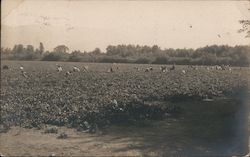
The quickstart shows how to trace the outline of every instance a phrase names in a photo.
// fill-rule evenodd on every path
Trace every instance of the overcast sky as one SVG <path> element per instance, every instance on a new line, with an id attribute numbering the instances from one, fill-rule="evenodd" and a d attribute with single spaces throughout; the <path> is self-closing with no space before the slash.
<path id="1" fill-rule="evenodd" d="M 59 0 L 4 0 L 2 3 L 2 31 L 1 42 L 3 47 L 13 47 L 14 44 L 20 43 L 25 45 L 31 44 L 38 48 L 39 42 L 43 42 L 46 49 L 51 50 L 56 46 L 60 44 L 65 44 L 72 50 L 92 50 L 97 47 L 101 48 L 104 52 L 107 45 L 128 44 L 151 45 L 157 44 L 162 48 L 195 48 L 214 44 L 245 45 L 249 45 L 249 38 L 244 38 L 245 34 L 240 34 L 236 32 L 241 26 L 238 21 L 242 19 L 250 18 L 247 10 L 250 6 L 249 1 L 151 1 L 101 1 Z"/>

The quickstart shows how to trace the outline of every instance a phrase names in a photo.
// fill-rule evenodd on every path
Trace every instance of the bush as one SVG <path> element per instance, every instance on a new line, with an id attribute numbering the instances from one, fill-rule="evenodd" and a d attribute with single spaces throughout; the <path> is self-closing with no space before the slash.
<path id="1" fill-rule="evenodd" d="M 46 55 L 41 59 L 44 61 L 59 61 L 60 60 L 60 56 L 53 53 L 50 53 Z"/>
<path id="2" fill-rule="evenodd" d="M 145 58 L 141 58 L 137 59 L 134 63 L 143 64 L 149 64 L 151 61 L 149 59 Z"/>
<path id="3" fill-rule="evenodd" d="M 169 59 L 166 57 L 161 56 L 163 57 L 158 57 L 151 63 L 156 64 L 168 64 L 169 63 Z"/>
<path id="4" fill-rule="evenodd" d="M 104 57 L 100 59 L 100 62 L 103 63 L 130 63 L 132 62 L 128 59 L 124 58 L 118 58 L 108 57 Z"/>

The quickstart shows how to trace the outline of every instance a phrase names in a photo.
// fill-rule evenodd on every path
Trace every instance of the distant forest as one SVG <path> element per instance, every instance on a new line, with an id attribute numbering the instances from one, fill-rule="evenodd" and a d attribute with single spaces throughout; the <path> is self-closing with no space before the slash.
<path id="1" fill-rule="evenodd" d="M 171 49 L 173 48 L 166 49 L 162 49 L 156 45 L 152 46 L 128 45 L 115 45 L 117 46 L 110 45 L 106 47 L 106 52 L 101 52 L 100 48 L 97 48 L 90 52 L 75 50 L 70 53 L 69 48 L 65 45 L 60 45 L 54 48 L 52 52 L 48 51 L 46 52 L 42 42 L 37 49 L 33 45 L 29 45 L 25 46 L 21 44 L 16 45 L 12 48 L 1 48 L 1 60 L 29 60 L 52 61 L 59 61 L 82 62 L 88 62 L 111 63 L 127 63 L 150 64 L 167 64 L 190 65 L 220 65 L 243 66 L 249 66 L 250 64 L 249 60 L 250 54 L 250 46 L 234 46 L 234 47 L 226 45 L 215 45 L 207 46 L 195 49 Z"/>

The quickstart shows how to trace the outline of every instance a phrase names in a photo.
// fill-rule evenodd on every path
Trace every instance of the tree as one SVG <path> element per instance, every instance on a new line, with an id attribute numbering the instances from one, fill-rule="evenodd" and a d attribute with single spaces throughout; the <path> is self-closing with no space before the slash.
<path id="1" fill-rule="evenodd" d="M 42 42 L 40 42 L 39 49 L 39 53 L 42 54 L 44 53 L 44 47 Z"/>
<path id="2" fill-rule="evenodd" d="M 34 49 L 33 45 L 27 45 L 26 52 L 29 53 L 34 53 Z"/>
<path id="3" fill-rule="evenodd" d="M 19 45 L 15 45 L 13 49 L 12 48 L 13 58 L 18 59 L 22 59 L 25 54 L 25 50 L 26 51 L 23 45 L 21 44 L 17 44 Z"/>
<path id="4" fill-rule="evenodd" d="M 41 56 L 39 51 L 40 50 L 36 48 L 35 51 L 33 45 L 27 45 L 26 49 L 26 53 L 24 53 L 24 56 L 23 54 L 22 59 L 27 60 L 36 60 L 40 58 Z"/>
<path id="5" fill-rule="evenodd" d="M 12 50 L 9 48 L 3 48 L 2 46 L 1 51 L 1 59 L 8 59 L 12 58 L 13 54 L 12 55 Z"/>
<path id="6" fill-rule="evenodd" d="M 109 55 L 116 55 L 117 54 L 116 47 L 117 46 L 108 45 L 110 46 L 107 46 L 106 50 L 106 54 Z"/>
<path id="7" fill-rule="evenodd" d="M 15 45 L 12 51 L 13 51 L 14 54 L 20 54 L 24 52 L 24 46 L 21 44 L 17 44 L 19 45 Z"/>
<path id="8" fill-rule="evenodd" d="M 242 23 L 242 28 L 238 30 L 240 31 L 237 32 L 242 33 L 240 32 L 245 32 L 248 34 L 244 37 L 248 37 L 246 38 L 250 37 L 250 20 L 240 20 L 241 21 L 239 21 L 241 25 Z"/>
<path id="9" fill-rule="evenodd" d="M 54 48 L 54 52 L 59 53 L 68 53 L 69 52 L 69 48 L 67 46 L 63 45 L 58 45 L 58 46 Z"/>
<path id="10" fill-rule="evenodd" d="M 152 51 L 151 47 L 145 45 L 145 47 L 144 45 L 141 49 L 141 53 L 147 54 L 151 52 L 152 52 Z"/>
<path id="11" fill-rule="evenodd" d="M 91 52 L 95 55 L 97 55 L 101 54 L 101 50 L 98 48 L 94 48 L 96 49 Z"/>
<path id="12" fill-rule="evenodd" d="M 161 51 L 160 47 L 157 46 L 159 45 L 153 45 L 152 48 L 152 52 L 153 54 L 158 53 Z"/>
<path id="13" fill-rule="evenodd" d="M 42 59 L 44 61 L 60 61 L 61 60 L 61 56 L 57 53 L 49 53 L 45 55 L 44 56 Z"/>
<path id="14" fill-rule="evenodd" d="M 69 56 L 68 61 L 77 62 L 81 61 L 82 60 L 82 56 L 84 55 L 80 50 L 76 50 L 72 52 Z"/>
<path id="15" fill-rule="evenodd" d="M 239 20 L 239 23 L 242 24 L 242 28 L 238 30 L 239 33 L 246 32 L 247 35 L 244 37 L 249 38 L 250 36 L 250 19 L 248 20 Z M 250 9 L 247 10 L 250 11 Z"/>
<path id="16" fill-rule="evenodd" d="M 12 53 L 12 50 L 9 48 L 3 48 L 2 46 L 1 51 L 1 53 L 5 54 L 3 53 L 8 54 Z"/>

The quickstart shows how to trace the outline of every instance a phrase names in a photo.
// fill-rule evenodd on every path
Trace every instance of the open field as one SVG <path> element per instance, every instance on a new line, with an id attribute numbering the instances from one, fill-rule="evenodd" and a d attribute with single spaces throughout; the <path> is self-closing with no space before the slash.
<path id="1" fill-rule="evenodd" d="M 26 127 L 36 127 L 44 123 L 49 124 L 78 126 L 84 122 L 93 123 L 100 125 L 106 124 L 108 120 L 119 114 L 125 117 L 144 118 L 152 117 L 171 112 L 177 112 L 175 106 L 162 104 L 161 102 L 183 100 L 190 98 L 195 99 L 212 98 L 228 96 L 233 96 L 248 87 L 247 73 L 248 74 L 247 68 L 241 69 L 233 69 L 232 71 L 212 70 L 206 70 L 205 66 L 197 70 L 189 69 L 184 66 L 178 66 L 176 70 L 166 73 L 162 73 L 157 65 L 152 67 L 156 70 L 148 72 L 144 72 L 144 70 L 137 71 L 134 67 L 138 67 L 143 70 L 150 65 L 131 65 L 123 64 L 119 65 L 105 64 L 64 63 L 60 63 L 65 71 L 60 72 L 56 72 L 56 62 L 4 62 L 1 64 L 6 64 L 10 66 L 11 70 L 2 70 L 1 89 L 2 118 L 4 122 L 13 123 Z M 76 72 L 66 76 L 66 71 L 70 70 L 74 64 L 81 69 L 85 65 L 89 66 L 89 72 Z M 23 76 L 19 67 L 22 64 L 26 73 L 27 77 Z M 112 65 L 115 69 L 113 73 L 106 72 Z M 186 70 L 185 74 L 182 73 L 182 69 Z M 115 67 L 119 67 L 118 71 Z"/>
<path id="2" fill-rule="evenodd" d="M 106 155 L 140 155 L 144 154 L 163 155 L 167 152 L 171 154 L 204 153 L 210 154 L 222 153 L 222 150 L 218 150 L 213 146 L 232 136 L 233 131 L 237 130 L 237 124 L 233 127 L 228 124 L 232 122 L 239 123 L 239 119 L 231 118 L 242 112 L 241 105 L 248 89 L 249 68 L 234 67 L 230 70 L 220 70 L 199 66 L 197 70 L 184 66 L 176 66 L 175 70 L 164 73 L 160 71 L 160 65 L 152 65 L 153 71 L 144 72 L 150 65 L 122 64 L 101 64 L 54 62 L 21 62 L 2 61 L 1 65 L 8 65 L 10 69 L 6 70 L 1 69 L 1 124 L 5 127 L 17 126 L 27 128 L 41 129 L 40 133 L 48 125 L 54 125 L 75 128 L 79 131 L 88 130 L 93 133 L 104 134 L 103 137 L 90 138 L 94 141 L 110 140 L 114 137 L 124 139 L 129 138 L 130 142 L 123 146 L 129 149 L 117 153 L 112 149 L 119 146 L 106 145 L 109 149 L 100 149 L 102 153 L 111 151 Z M 81 71 L 66 75 L 66 71 L 71 71 L 73 66 L 79 67 Z M 81 150 L 87 154 L 93 155 L 98 148 L 94 146 L 99 142 L 94 142 L 93 151 Z M 6 140 L 13 136 L 11 131 L 6 134 L 1 134 L 1 138 Z M 245 151 L 239 151 L 235 148 L 226 152 L 240 154 Z M 39 154 L 45 155 L 45 149 L 53 148 L 49 143 Z M 220 148 L 224 150 L 228 147 L 244 147 L 228 144 Z M 63 72 L 56 72 L 57 64 L 61 64 Z M 69 142 L 71 137 L 76 134 L 70 135 L 66 146 L 75 145 Z M 63 155 L 61 151 L 55 148 L 52 152 Z M 88 66 L 88 72 L 82 72 L 83 66 Z M 25 75 L 19 70 L 20 65 L 24 67 Z M 77 155 L 81 154 L 80 148 L 72 154 Z M 233 138 L 228 141 L 238 139 L 238 131 Z M 36 148 L 34 148 L 30 154 L 35 156 Z M 115 72 L 107 72 L 111 66 Z M 27 131 L 27 133 L 33 134 L 34 129 Z M 218 139 L 218 141 L 213 140 L 204 144 L 209 139 Z M 19 138 L 26 138 L 30 135 L 20 134 L 25 136 Z M 85 133 L 78 138 L 90 135 Z M 87 148 L 93 145 L 80 145 Z M 228 129 L 228 134 L 220 138 L 224 134 Z M 38 132 L 33 138 L 39 138 Z M 139 124 L 144 126 L 135 129 Z M 103 142 L 102 147 L 108 142 Z M 118 139 L 118 145 L 122 143 Z M 1 142 L 1 146 L 7 146 Z M 161 125 L 160 129 L 154 130 Z M 142 125 L 137 123 L 143 121 Z M 66 154 L 73 150 L 71 148 Z M 12 146 L 11 142 L 6 143 Z M 31 142 L 30 145 L 37 145 Z M 116 126 L 122 124 L 126 126 Z M 159 147 L 154 146 L 159 143 Z M 188 148 L 190 144 L 194 146 Z"/>

